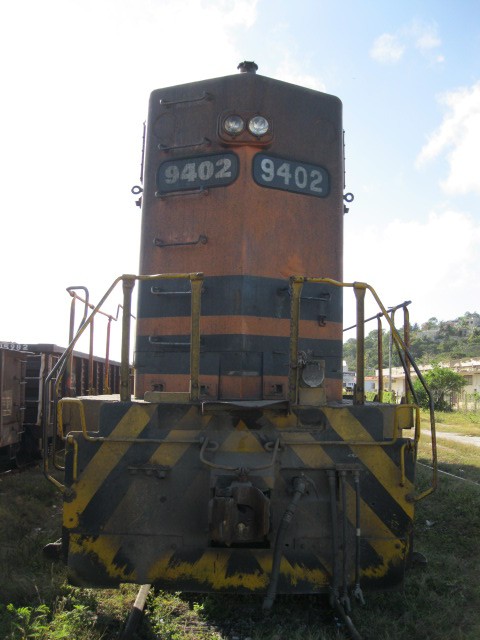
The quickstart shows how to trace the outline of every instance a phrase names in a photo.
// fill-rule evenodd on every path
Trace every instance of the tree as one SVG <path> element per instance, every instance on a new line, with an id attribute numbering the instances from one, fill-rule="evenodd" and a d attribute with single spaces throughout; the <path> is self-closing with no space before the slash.
<path id="1" fill-rule="evenodd" d="M 435 410 L 450 411 L 452 408 L 452 394 L 460 392 L 467 383 L 463 376 L 448 368 L 438 366 L 434 366 L 433 369 L 425 373 L 424 378 L 427 385 L 432 395 Z M 418 398 L 420 405 L 428 408 L 428 397 L 424 389 L 419 380 L 414 381 L 414 389 Z"/>
<path id="2" fill-rule="evenodd" d="M 356 338 L 350 338 L 343 346 L 343 358 L 346 360 L 348 369 L 352 371 L 355 367 L 356 359 Z"/>
<path id="3" fill-rule="evenodd" d="M 431 317 L 427 322 L 422 325 L 422 329 L 425 330 L 429 330 L 437 328 L 439 323 L 438 319 L 435 317 Z"/>

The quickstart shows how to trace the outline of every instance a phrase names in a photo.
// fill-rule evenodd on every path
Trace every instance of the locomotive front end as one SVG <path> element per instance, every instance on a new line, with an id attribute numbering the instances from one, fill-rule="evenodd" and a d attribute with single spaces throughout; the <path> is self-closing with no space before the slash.
<path id="1" fill-rule="evenodd" d="M 157 90 L 151 96 L 145 146 L 140 276 L 123 276 L 126 299 L 139 281 L 135 364 L 135 399 L 124 389 L 121 402 L 94 397 L 60 401 L 59 420 L 67 443 L 63 547 L 72 583 L 111 586 L 126 581 L 188 591 L 229 591 L 264 594 L 267 609 L 278 593 L 330 593 L 333 600 L 347 607 L 351 593 L 362 599 L 362 588 L 401 584 L 410 551 L 415 496 L 414 469 L 420 421 L 415 405 L 366 404 L 363 392 L 363 350 L 358 359 L 357 387 L 352 401 L 342 400 L 342 291 L 347 286 L 355 291 L 359 327 L 363 327 L 363 300 L 369 285 L 342 282 L 344 160 L 341 103 L 336 97 L 257 75 L 251 63 L 238 75 Z"/>

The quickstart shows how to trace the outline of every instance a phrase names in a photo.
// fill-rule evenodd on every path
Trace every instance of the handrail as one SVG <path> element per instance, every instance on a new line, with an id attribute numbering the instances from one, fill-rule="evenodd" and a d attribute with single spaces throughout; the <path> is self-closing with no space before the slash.
<path id="1" fill-rule="evenodd" d="M 83 286 L 71 286 L 66 289 L 72 298 L 70 316 L 70 323 L 69 342 L 71 342 L 74 336 L 75 316 L 75 308 L 76 300 L 84 304 L 84 313 L 79 327 L 85 322 L 89 309 L 94 310 L 96 306 L 89 302 L 89 292 L 87 288 Z M 119 317 L 119 312 L 123 305 L 118 304 L 115 316 L 99 309 L 97 313 L 107 318 L 106 342 L 103 386 L 101 391 L 105 394 L 111 394 L 109 364 L 110 366 L 110 345 L 111 325 L 112 321 L 118 321 Z M 92 321 L 90 328 L 89 368 L 89 394 L 93 394 L 94 390 L 92 386 L 93 380 L 93 342 L 94 322 Z M 77 294 L 75 290 L 81 290 L 85 292 L 84 298 Z M 73 357 L 72 353 L 68 366 L 69 372 L 72 367 L 71 362 Z M 71 383 L 67 377 L 67 388 L 71 391 Z M 97 391 L 100 393 L 100 386 Z"/>
<path id="2" fill-rule="evenodd" d="M 107 328 L 103 383 L 102 388 L 97 378 L 97 389 L 93 387 L 94 354 L 93 349 L 94 321 L 90 323 L 90 340 L 88 358 L 89 363 L 88 378 L 89 383 L 88 394 L 93 396 L 96 392 L 106 394 L 111 394 L 110 381 L 110 345 L 111 321 L 118 321 L 120 305 L 118 305 L 115 316 L 98 309 L 98 314 L 106 317 L 108 321 Z M 82 285 L 77 285 L 65 288 L 71 297 L 69 331 L 69 344 L 73 340 L 75 333 L 75 323 L 76 301 L 83 303 L 83 314 L 79 324 L 79 329 L 86 320 L 89 308 L 93 310 L 95 306 L 89 301 L 90 297 L 88 288 Z M 72 351 L 66 360 L 57 377 L 63 378 L 66 374 L 66 391 L 68 398 L 77 395 L 72 386 L 73 364 L 74 355 Z M 50 448 L 52 465 L 59 471 L 64 471 L 64 467 L 57 462 L 57 452 L 55 437 Z M 58 413 L 53 406 L 52 433 L 56 433 L 58 428 Z M 80 296 L 77 291 L 84 291 L 84 297 Z M 55 404 L 58 391 L 53 399 Z"/>
<path id="3" fill-rule="evenodd" d="M 291 276 L 290 280 L 291 298 L 290 357 L 289 392 L 289 400 L 294 405 L 297 401 L 299 372 L 298 355 L 298 347 L 301 291 L 305 283 L 320 284 L 329 284 L 336 287 L 345 288 L 354 288 L 357 304 L 357 323 L 352 326 L 357 328 L 357 381 L 353 400 L 354 404 L 364 404 L 364 345 L 363 341 L 364 333 L 363 328 L 365 323 L 375 318 L 384 317 L 388 323 L 392 339 L 396 346 L 404 370 L 407 383 L 415 400 L 416 398 L 410 373 L 411 364 L 428 397 L 429 402 L 432 448 L 432 475 L 431 486 L 425 491 L 417 495 L 413 495 L 408 498 L 414 502 L 422 499 L 433 492 L 436 488 L 438 483 L 435 419 L 433 405 L 433 398 L 406 342 L 409 333 L 405 333 L 406 340 L 401 337 L 393 321 L 389 314 L 400 308 L 406 308 L 410 301 L 387 310 L 373 287 L 363 282 L 353 282 L 347 283 L 328 278 L 297 276 Z M 380 310 L 378 314 L 366 320 L 364 316 L 364 300 L 366 291 L 370 292 Z M 416 421 L 414 441 L 416 448 L 420 435 L 419 421 Z"/>
<path id="4" fill-rule="evenodd" d="M 42 434 L 44 446 L 43 465 L 43 470 L 45 477 L 61 490 L 65 492 L 65 487 L 50 475 L 48 460 L 48 426 L 46 418 L 46 408 L 50 399 L 50 385 L 56 374 L 60 372 L 56 379 L 54 387 L 54 397 L 58 399 L 65 364 L 73 353 L 75 345 L 86 330 L 93 322 L 96 315 L 100 313 L 106 315 L 101 308 L 118 284 L 122 281 L 123 293 L 122 342 L 120 373 L 120 400 L 125 402 L 130 400 L 130 366 L 129 361 L 130 337 L 131 304 L 133 289 L 136 281 L 186 279 L 190 280 L 192 289 L 191 316 L 190 389 L 190 401 L 199 401 L 200 321 L 201 295 L 204 273 L 195 273 L 185 273 L 142 275 L 125 274 L 116 278 L 86 319 L 81 323 L 74 337 L 46 378 L 43 385 L 42 412 Z M 56 433 L 51 433 L 54 438 Z"/>
<path id="5" fill-rule="evenodd" d="M 79 286 L 71 286 L 66 289 L 72 298 L 70 308 L 69 342 L 70 343 L 73 339 L 75 332 L 75 321 L 76 299 L 81 300 L 84 304 L 83 316 L 79 324 L 79 328 L 85 321 L 88 314 L 88 309 L 90 305 L 89 300 L 89 292 L 87 288 L 81 285 Z M 73 367 L 73 352 L 65 365 L 67 373 L 66 385 L 68 394 L 73 396 L 72 389 L 72 379 L 71 379 Z M 75 292 L 77 290 L 84 290 L 85 298 L 81 299 Z"/>
<path id="6" fill-rule="evenodd" d="M 297 404 L 299 373 L 299 353 L 298 349 L 301 295 L 304 283 L 325 284 L 343 288 L 353 288 L 357 303 L 357 383 L 354 395 L 354 404 L 360 405 L 364 403 L 364 354 L 363 350 L 364 336 L 364 298 L 368 290 L 371 294 L 382 312 L 373 317 L 384 317 L 389 325 L 392 338 L 398 350 L 409 387 L 414 395 L 409 369 L 411 364 L 429 397 L 432 444 L 432 455 L 433 473 L 431 487 L 419 495 L 408 496 L 411 501 L 418 501 L 433 492 L 437 485 L 437 463 L 435 421 L 433 409 L 433 398 L 421 374 L 405 341 L 398 332 L 393 321 L 393 309 L 386 310 L 374 289 L 368 284 L 361 282 L 344 283 L 328 278 L 293 276 L 290 279 L 291 301 L 290 337 L 289 403 Z M 129 372 L 131 300 L 135 281 L 186 279 L 190 280 L 192 296 L 191 302 L 190 377 L 189 397 L 191 402 L 199 401 L 200 394 L 199 375 L 200 353 L 200 316 L 203 273 L 176 273 L 172 274 L 138 275 L 124 274 L 115 280 L 84 322 L 80 326 L 77 333 L 47 377 L 44 384 L 43 402 L 47 403 L 47 392 L 48 386 L 56 373 L 62 370 L 63 365 L 73 352 L 74 346 L 86 329 L 90 325 L 106 300 L 118 284 L 122 281 L 123 291 L 122 345 L 120 377 L 120 400 L 125 402 L 130 400 Z M 45 409 L 42 413 L 42 423 L 44 443 L 44 475 L 63 490 L 66 488 L 48 474 L 48 444 L 46 414 Z M 420 435 L 419 420 L 416 420 L 414 442 L 416 448 Z M 54 396 L 58 397 L 61 380 L 61 374 L 56 380 Z M 408 340 L 408 333 L 404 336 Z"/>
<path id="7" fill-rule="evenodd" d="M 382 321 L 383 313 L 381 312 L 364 320 L 364 324 L 377 319 L 377 344 L 378 374 L 377 378 L 378 388 L 378 397 L 380 402 L 382 402 L 384 389 L 383 378 L 383 344 L 382 340 L 383 336 Z M 412 302 L 408 300 L 393 307 L 389 307 L 388 311 L 391 315 L 393 322 L 395 313 L 398 309 L 403 309 L 404 313 L 404 341 L 406 346 L 410 348 L 410 331 L 409 312 L 407 308 Z M 391 391 L 391 368 L 392 354 L 391 350 L 393 342 L 390 334 L 389 355 L 389 376 L 390 380 L 389 391 Z M 408 396 L 409 392 L 406 385 L 410 385 L 407 371 L 405 374 L 406 403 L 410 401 Z M 357 327 L 357 323 L 343 329 L 344 333 Z M 412 394 L 416 400 L 414 391 L 411 389 Z"/>
<path id="8" fill-rule="evenodd" d="M 216 451 L 218 448 L 218 443 L 214 441 L 211 441 L 205 436 L 199 455 L 201 462 L 207 466 L 214 469 L 230 471 L 239 471 L 239 466 L 220 464 L 209 461 L 204 457 L 209 445 L 213 445 L 211 450 Z M 277 438 L 275 442 L 266 443 L 264 447 L 267 452 L 271 452 L 271 457 L 269 462 L 261 465 L 252 466 L 248 466 L 248 471 L 257 471 L 269 469 L 273 466 L 280 446 L 280 438 Z"/>

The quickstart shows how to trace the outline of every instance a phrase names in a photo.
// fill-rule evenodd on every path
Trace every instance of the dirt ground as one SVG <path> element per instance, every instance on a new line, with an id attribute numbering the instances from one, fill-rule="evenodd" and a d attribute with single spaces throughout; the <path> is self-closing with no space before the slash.
<path id="1" fill-rule="evenodd" d="M 436 434 L 438 439 L 446 439 L 454 441 L 465 444 L 471 444 L 480 447 L 480 436 L 474 436 L 464 435 L 442 431 L 437 429 Z M 422 428 L 422 433 L 426 435 L 430 435 L 430 431 Z"/>

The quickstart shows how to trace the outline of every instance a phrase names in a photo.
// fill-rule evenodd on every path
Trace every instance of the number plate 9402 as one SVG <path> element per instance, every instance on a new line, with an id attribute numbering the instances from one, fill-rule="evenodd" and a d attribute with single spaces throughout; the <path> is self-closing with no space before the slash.
<path id="1" fill-rule="evenodd" d="M 221 154 L 179 159 L 164 162 L 159 166 L 157 174 L 157 188 L 160 195 L 169 192 L 224 186 L 231 184 L 238 177 L 238 157 L 232 153 Z"/>
<path id="2" fill-rule="evenodd" d="M 254 157 L 253 166 L 253 177 L 256 183 L 260 186 L 320 197 L 325 197 L 329 194 L 330 188 L 329 173 L 322 167 L 306 163 L 293 161 L 260 153 Z"/>

